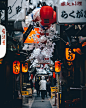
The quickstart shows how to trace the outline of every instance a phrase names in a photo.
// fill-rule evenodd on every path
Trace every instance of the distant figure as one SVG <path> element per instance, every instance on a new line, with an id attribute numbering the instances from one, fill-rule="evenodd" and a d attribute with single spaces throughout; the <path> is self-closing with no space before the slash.
<path id="1" fill-rule="evenodd" d="M 32 94 L 33 92 L 33 83 L 31 78 L 29 81 L 30 82 L 30 86 L 32 90 Z"/>
<path id="2" fill-rule="evenodd" d="M 52 96 L 50 94 L 50 90 L 51 84 L 48 78 L 47 80 L 47 84 L 46 85 L 48 94 L 50 95 L 48 96 Z"/>
<path id="3" fill-rule="evenodd" d="M 42 81 L 41 79 L 39 83 L 40 86 L 41 96 L 43 100 L 42 99 L 42 103 L 45 98 L 46 90 L 46 81 L 44 76 L 41 77 Z"/>
<path id="4" fill-rule="evenodd" d="M 35 83 L 35 87 L 37 91 L 37 96 L 40 96 L 40 90 L 39 86 L 40 88 L 39 83 L 39 78 L 37 78 L 37 81 Z"/>

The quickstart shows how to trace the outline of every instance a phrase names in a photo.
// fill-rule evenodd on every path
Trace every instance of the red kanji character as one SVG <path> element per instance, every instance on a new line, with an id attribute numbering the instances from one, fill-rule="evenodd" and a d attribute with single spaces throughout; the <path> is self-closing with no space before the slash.
<path id="1" fill-rule="evenodd" d="M 5 34 L 5 29 L 2 30 L 3 34 Z"/>
<path id="2" fill-rule="evenodd" d="M 2 34 L 2 39 L 5 39 L 5 35 L 3 36 Z"/>
<path id="3" fill-rule="evenodd" d="M 69 2 L 67 2 L 67 5 L 71 6 Z"/>
<path id="4" fill-rule="evenodd" d="M 75 7 L 76 5 L 76 0 L 75 2 Z"/>
<path id="5" fill-rule="evenodd" d="M 63 2 L 62 1 L 61 6 L 65 6 L 65 2 Z"/>
<path id="6" fill-rule="evenodd" d="M 77 5 L 82 6 L 82 2 L 77 2 Z"/>
<path id="7" fill-rule="evenodd" d="M 72 6 L 76 4 L 72 3 Z"/>
<path id="8" fill-rule="evenodd" d="M 2 43 L 3 43 L 4 46 L 5 44 L 5 40 L 4 39 Z"/>

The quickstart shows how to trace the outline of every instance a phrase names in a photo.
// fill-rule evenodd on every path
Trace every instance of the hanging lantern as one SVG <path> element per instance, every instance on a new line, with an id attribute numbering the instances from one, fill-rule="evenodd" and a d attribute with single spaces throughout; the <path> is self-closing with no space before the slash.
<path id="1" fill-rule="evenodd" d="M 69 61 L 73 61 L 75 58 L 75 54 L 73 53 L 72 52 L 70 48 L 66 48 L 65 53 L 66 59 Z"/>
<path id="2" fill-rule="evenodd" d="M 53 74 L 53 78 L 56 78 L 56 75 L 54 71 Z"/>
<path id="3" fill-rule="evenodd" d="M 26 73 L 27 71 L 28 73 L 28 63 L 24 63 L 26 64 L 22 64 L 22 72 Z"/>
<path id="4" fill-rule="evenodd" d="M 43 6 L 42 8 L 41 6 L 40 13 L 41 23 L 43 26 L 47 26 L 47 25 L 51 24 L 51 22 L 53 18 L 53 8 L 49 6 Z"/>
<path id="5" fill-rule="evenodd" d="M 0 64 L 2 64 L 3 59 L 0 59 Z"/>
<path id="6" fill-rule="evenodd" d="M 56 72 L 60 72 L 61 70 L 61 65 L 60 61 L 55 61 L 55 70 Z"/>
<path id="7" fill-rule="evenodd" d="M 15 74 L 19 74 L 20 72 L 20 62 L 18 61 L 14 61 L 13 64 L 13 73 Z"/>
<path id="8" fill-rule="evenodd" d="M 33 74 L 31 74 L 31 79 L 33 79 Z"/>

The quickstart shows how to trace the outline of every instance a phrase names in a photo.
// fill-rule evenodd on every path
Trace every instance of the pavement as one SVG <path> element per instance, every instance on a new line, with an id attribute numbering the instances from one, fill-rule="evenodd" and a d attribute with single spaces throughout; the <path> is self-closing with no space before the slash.
<path id="1" fill-rule="evenodd" d="M 23 99 L 22 108 L 57 108 L 57 104 L 56 106 L 52 106 L 55 104 L 55 97 L 52 98 L 52 99 L 48 96 L 49 97 L 45 97 L 44 101 L 42 102 L 41 96 L 39 97 L 37 97 L 36 90 L 34 90 L 32 98 L 28 98 L 24 99 L 26 98 Z"/>

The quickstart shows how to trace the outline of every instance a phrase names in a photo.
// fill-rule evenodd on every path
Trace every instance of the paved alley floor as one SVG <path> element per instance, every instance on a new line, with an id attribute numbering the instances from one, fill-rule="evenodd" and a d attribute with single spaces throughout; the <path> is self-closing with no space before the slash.
<path id="1" fill-rule="evenodd" d="M 39 97 L 36 96 L 36 93 L 34 93 L 32 98 L 28 98 L 28 102 L 27 103 L 23 103 L 22 108 L 57 108 L 57 106 L 53 106 L 55 102 L 55 98 L 52 98 L 52 99 L 49 97 L 45 97 L 44 101 L 42 102 L 41 96 Z"/>

